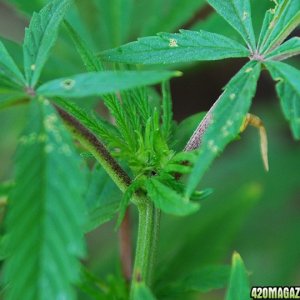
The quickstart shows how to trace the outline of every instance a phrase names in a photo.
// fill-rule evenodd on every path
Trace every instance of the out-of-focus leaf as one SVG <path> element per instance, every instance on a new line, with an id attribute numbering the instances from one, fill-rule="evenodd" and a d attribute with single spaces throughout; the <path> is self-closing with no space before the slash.
<path id="1" fill-rule="evenodd" d="M 23 92 L 19 91 L 6 89 L 1 89 L 0 87 L 0 109 L 2 109 L 10 106 L 24 98 L 24 100 L 27 96 Z"/>
<path id="2" fill-rule="evenodd" d="M 243 261 L 238 253 L 234 253 L 232 260 L 232 268 L 231 270 L 229 286 L 226 297 L 226 300 L 246 300 L 250 299 L 250 291 L 248 277 Z"/>
<path id="3" fill-rule="evenodd" d="M 7 246 L 8 238 L 8 236 L 6 235 L 0 237 L 0 261 L 4 260 L 8 258 L 10 254 L 10 252 Z"/>
<path id="4" fill-rule="evenodd" d="M 255 62 L 249 62 L 233 77 L 225 88 L 224 92 L 209 112 L 210 116 L 209 126 L 207 128 L 203 136 L 199 153 L 198 160 L 195 164 L 188 181 L 186 189 L 186 195 L 190 196 L 214 158 L 224 149 L 226 145 L 238 135 L 241 127 L 250 107 L 252 99 L 256 91 L 257 81 L 260 75 L 261 65 Z M 205 118 L 202 122 L 206 122 Z"/>
<path id="5" fill-rule="evenodd" d="M 91 172 L 85 199 L 87 210 L 88 217 L 87 219 L 87 223 L 85 226 L 85 231 L 87 232 L 92 230 L 106 222 L 110 221 L 115 215 L 119 207 L 120 202 L 122 198 L 122 194 L 115 184 L 106 173 L 103 169 L 99 167 L 95 167 L 93 171 Z"/>
<path id="6" fill-rule="evenodd" d="M 252 23 L 251 8 L 249 0 L 225 0 L 221 1 L 217 0 L 208 0 L 208 2 L 217 12 L 219 14 L 234 28 L 238 31 L 250 49 L 254 50 L 256 47 L 255 37 Z"/>
<path id="7" fill-rule="evenodd" d="M 94 2 L 98 10 L 98 29 L 100 32 L 102 41 L 104 45 L 108 48 L 116 47 L 127 41 L 132 21 L 132 13 L 134 2 L 133 0 L 95 0 Z"/>
<path id="8" fill-rule="evenodd" d="M 162 81 L 170 79 L 172 77 L 181 75 L 181 72 L 157 71 L 113 71 L 105 71 L 101 72 L 93 72 L 76 75 L 66 78 L 57 79 L 44 84 L 37 89 L 37 92 L 42 95 L 49 97 L 55 96 L 77 98 L 89 96 L 100 95 L 112 93 L 141 86 L 155 84 Z"/>
<path id="9" fill-rule="evenodd" d="M 282 0 L 278 2 L 274 1 L 275 7 L 267 11 L 264 20 L 261 31 L 258 45 L 259 53 L 266 53 L 273 49 L 284 41 L 295 28 L 299 25 L 300 21 L 300 2 L 292 0 Z"/>
<path id="10" fill-rule="evenodd" d="M 49 102 L 35 98 L 31 103 L 28 124 L 20 140 L 16 156 L 16 184 L 9 196 L 10 204 L 7 218 L 8 242 L 8 247 L 10 254 L 5 267 L 5 279 L 9 286 L 7 292 L 6 299 L 22 299 L 26 300 L 39 299 L 56 299 L 60 297 L 70 300 L 75 298 L 75 292 L 72 286 L 79 278 L 80 263 L 78 259 L 84 255 L 84 244 L 82 235 L 84 222 L 84 207 L 82 202 L 83 190 L 85 179 L 81 172 L 80 161 L 72 146 L 72 139 Z M 20 248 L 20 239 L 24 240 Z"/>
<path id="11" fill-rule="evenodd" d="M 273 51 L 266 56 L 267 59 L 276 60 L 283 60 L 300 54 L 300 38 L 298 37 L 293 37 L 278 47 Z"/>
<path id="12" fill-rule="evenodd" d="M 21 70 L 22 67 L 23 69 L 23 60 L 22 45 L 11 40 L 1 37 L 1 41 L 4 45 L 8 52 L 11 56 L 16 64 L 19 70 Z"/>
<path id="13" fill-rule="evenodd" d="M 100 62 L 92 52 L 85 42 L 79 35 L 72 26 L 71 24 L 66 21 L 65 23 L 67 30 L 73 41 L 77 51 L 79 54 L 87 70 L 87 71 L 94 72 L 100 71 L 103 69 Z"/>
<path id="14" fill-rule="evenodd" d="M 154 300 L 156 299 L 149 288 L 142 282 L 138 282 L 140 283 L 135 283 L 134 286 L 132 299 L 135 300 Z"/>
<path id="15" fill-rule="evenodd" d="M 157 270 L 156 277 L 157 279 L 154 290 L 159 297 L 161 293 L 164 293 L 164 286 L 169 285 L 182 279 L 188 276 L 196 270 L 200 269 L 208 264 L 217 264 L 226 257 L 235 237 L 240 231 L 249 213 L 261 198 L 263 193 L 262 186 L 258 183 L 246 183 L 240 179 L 238 187 L 235 180 L 230 181 L 232 185 L 229 192 L 223 192 L 228 191 L 227 184 L 223 184 L 228 178 L 228 171 L 230 167 L 224 170 L 224 175 L 218 177 L 219 181 L 215 181 L 214 189 L 218 183 L 214 194 L 210 198 L 210 200 L 205 202 L 197 214 L 180 219 L 172 217 L 162 219 L 162 237 L 160 245 L 160 252 L 158 256 L 160 268 Z M 185 299 L 181 297 L 175 299 Z M 171 242 L 172 248 L 169 247 Z M 216 172 L 212 174 L 220 174 Z M 213 184 L 209 181 L 209 185 Z"/>
<path id="16" fill-rule="evenodd" d="M 149 35 L 157 33 L 162 31 L 169 32 L 173 32 L 181 27 L 186 22 L 191 19 L 196 12 L 201 10 L 202 7 L 206 4 L 204 0 L 173 0 L 155 1 L 153 0 L 152 6 L 153 12 L 152 14 L 148 14 L 148 20 L 146 20 L 145 25 L 141 29 L 143 35 Z M 140 5 L 140 9 L 141 11 L 145 5 Z"/>
<path id="17" fill-rule="evenodd" d="M 1 182 L 0 185 L 0 196 L 7 196 L 10 192 L 14 186 L 15 185 L 14 182 L 8 181 L 4 181 L 6 182 Z"/>
<path id="18" fill-rule="evenodd" d="M 165 81 L 162 85 L 162 123 L 161 128 L 162 126 L 162 132 L 167 140 L 170 135 L 172 127 L 173 114 L 172 109 L 172 99 L 170 85 L 169 81 Z"/>
<path id="19" fill-rule="evenodd" d="M 233 57 L 246 57 L 250 55 L 249 50 L 237 42 L 231 39 L 221 35 L 204 31 L 196 31 L 180 30 L 180 33 L 161 33 L 156 36 L 141 38 L 136 41 L 117 48 L 105 51 L 100 54 L 100 58 L 104 60 L 117 62 L 141 64 L 167 64 L 189 62 L 195 61 L 218 60 Z"/>
<path id="20" fill-rule="evenodd" d="M 265 64 L 270 72 L 274 80 L 278 81 L 276 88 L 278 96 L 279 96 L 282 109 L 286 118 L 290 123 L 293 134 L 296 139 L 300 139 L 300 71 L 293 67 L 281 62 L 272 62 L 270 61 Z"/>
<path id="21" fill-rule="evenodd" d="M 210 266 L 204 267 L 197 271 L 195 271 L 189 275 L 176 281 L 177 282 L 172 283 L 168 286 L 162 288 L 160 295 L 165 295 L 169 296 L 173 294 L 181 294 L 189 292 L 200 292 L 204 293 L 208 292 L 212 290 L 223 288 L 227 285 L 229 281 L 230 271 L 230 267 L 223 265 L 216 265 L 214 266 Z"/>
<path id="22" fill-rule="evenodd" d="M 179 194 L 175 191 L 162 183 L 158 179 L 152 178 L 145 182 L 148 195 L 153 202 L 154 202 L 155 206 L 163 211 L 168 214 L 171 214 L 181 216 L 187 215 L 196 212 L 200 207 L 198 203 L 191 202 L 187 199 L 183 198 L 183 196 Z"/>
<path id="23" fill-rule="evenodd" d="M 70 0 L 53 0 L 39 12 L 33 14 L 29 27 L 25 31 L 25 37 L 23 46 L 24 58 L 24 67 L 27 84 L 32 87 L 35 86 L 39 78 L 43 68 L 48 58 L 50 52 L 56 40 L 61 21 L 62 21 L 67 10 L 70 4 Z"/>
<path id="24" fill-rule="evenodd" d="M 6 77 L 11 81 L 19 85 L 24 85 L 25 81 L 23 74 L 22 74 L 12 58 L 6 49 L 6 48 L 2 42 L 0 40 L 0 74 L 4 75 Z"/>
<path id="25" fill-rule="evenodd" d="M 31 13 L 38 10 L 44 5 L 48 2 L 50 1 L 48 0 L 32 0 L 28 1 L 20 0 L 9 0 L 9 2 L 13 2 L 19 9 L 29 14 L 30 13 Z"/>

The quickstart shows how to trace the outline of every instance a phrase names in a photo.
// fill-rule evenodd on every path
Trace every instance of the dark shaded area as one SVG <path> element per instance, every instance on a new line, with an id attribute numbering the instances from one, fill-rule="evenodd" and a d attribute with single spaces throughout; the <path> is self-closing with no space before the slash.
<path id="1" fill-rule="evenodd" d="M 179 121 L 195 113 L 208 110 L 218 98 L 222 92 L 222 90 L 230 80 L 247 61 L 243 59 L 229 59 L 229 60 L 210 63 L 202 63 L 201 67 L 196 66 L 190 71 L 184 72 L 184 76 L 172 80 L 172 93 L 174 101 L 174 111 L 175 119 Z M 259 101 L 260 104 L 265 103 L 271 98 L 276 97 L 274 90 L 274 83 L 267 72 L 263 71 L 259 80 L 257 92 L 254 102 L 255 103 Z"/>

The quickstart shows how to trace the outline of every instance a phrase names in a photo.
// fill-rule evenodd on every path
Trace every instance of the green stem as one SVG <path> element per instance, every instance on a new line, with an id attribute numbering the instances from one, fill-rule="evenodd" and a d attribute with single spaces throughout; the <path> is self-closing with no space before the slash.
<path id="1" fill-rule="evenodd" d="M 137 241 L 135 259 L 132 282 L 131 291 L 131 299 L 133 294 L 133 290 L 136 283 L 140 282 L 144 282 L 147 286 L 151 286 L 152 280 L 153 267 L 155 261 L 160 219 L 160 211 L 154 207 L 154 204 L 146 198 L 142 199 L 144 200 L 137 204 L 139 215 L 139 220 Z"/>

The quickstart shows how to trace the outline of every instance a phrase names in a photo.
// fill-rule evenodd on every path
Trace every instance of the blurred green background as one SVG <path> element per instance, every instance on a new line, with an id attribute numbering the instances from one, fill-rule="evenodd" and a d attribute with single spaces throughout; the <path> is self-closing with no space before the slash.
<path id="1" fill-rule="evenodd" d="M 183 299 L 180 295 L 168 298 L 160 288 L 163 278 L 177 280 L 194 270 L 213 264 L 229 264 L 233 251 L 238 251 L 243 258 L 249 272 L 252 285 L 300 285 L 300 144 L 293 140 L 287 123 L 284 119 L 274 89 L 274 85 L 267 73 L 263 71 L 251 112 L 259 116 L 264 122 L 268 133 L 269 147 L 270 173 L 265 172 L 260 158 L 258 132 L 254 129 L 248 128 L 238 141 L 233 142 L 215 162 L 201 183 L 201 187 L 211 187 L 215 191 L 203 204 L 198 214 L 183 218 L 163 216 L 162 220 L 156 277 L 156 292 L 164 299 Z M 161 31 L 175 32 L 178 28 L 204 29 L 224 34 L 237 39 L 236 34 L 201 0 L 168 0 L 164 1 L 126 0 L 77 0 L 76 5 L 69 13 L 68 18 L 86 40 L 94 51 L 110 48 L 135 39 L 140 36 L 154 34 Z M 219 62 L 191 64 L 172 67 L 184 71 L 184 77 L 172 80 L 172 91 L 174 102 L 174 117 L 179 122 L 191 115 L 208 109 L 221 93 L 221 89 L 242 65 L 245 60 L 228 60 Z M 5 43 L 18 63 L 22 61 L 20 45 L 24 30 L 32 11 L 41 7 L 46 0 L 13 0 L 0 2 L 0 35 L 6 39 Z M 114 223 L 110 222 L 87 235 L 89 254 L 86 263 L 93 271 L 104 278 L 119 271 L 118 235 L 113 229 Z M 0 182 L 13 178 L 13 157 L 17 144 L 17 140 L 26 119 L 26 106 L 21 106 L 0 111 Z M 82 72 L 84 69 L 66 33 L 62 29 L 58 43 L 53 51 L 43 79 Z M 269 0 L 252 0 L 253 16 L 256 33 L 260 27 L 265 10 L 273 5 Z M 224 291 L 205 294 L 192 294 L 184 299 L 221 299 Z M 97 101 L 84 101 L 81 105 L 90 108 L 96 107 Z M 300 67 L 300 61 L 295 59 L 290 62 Z M 133 224 L 136 218 L 134 208 L 132 214 Z"/>

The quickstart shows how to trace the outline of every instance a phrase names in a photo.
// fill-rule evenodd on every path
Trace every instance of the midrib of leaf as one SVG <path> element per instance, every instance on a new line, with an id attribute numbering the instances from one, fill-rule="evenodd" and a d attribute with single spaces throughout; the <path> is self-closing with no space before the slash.
<path id="1" fill-rule="evenodd" d="M 239 134 L 241 126 L 251 104 L 252 97 L 253 97 L 256 90 L 256 86 L 261 67 L 259 63 L 251 61 L 244 66 L 231 80 L 227 85 L 224 92 L 216 102 L 203 120 L 199 125 L 197 129 L 198 131 L 204 121 L 205 122 L 208 117 L 210 120 L 207 125 L 208 127 L 203 136 L 200 145 L 200 149 L 198 159 L 193 168 L 186 187 L 186 197 L 190 197 L 200 180 L 211 163 L 224 148 L 231 141 Z M 224 125 L 226 129 L 227 134 L 223 133 Z M 232 124 L 227 126 L 228 121 Z M 248 73 L 249 73 L 247 77 L 243 77 Z M 212 119 L 214 123 L 210 123 Z M 234 95 L 233 99 L 230 98 Z"/>
<path id="2" fill-rule="evenodd" d="M 250 49 L 254 50 L 255 49 L 255 45 L 256 44 L 252 45 L 252 40 L 247 30 L 247 26 L 246 28 L 244 21 L 243 23 L 243 19 L 240 18 L 244 31 L 244 34 L 248 37 L 248 41 L 245 41 L 247 44 L 249 48 Z M 233 0 L 230 0 L 230 1 L 232 5 L 234 10 L 239 17 L 242 17 L 239 14 L 239 13 L 236 7 L 232 1 Z M 249 45 L 248 43 L 249 41 Z M 254 49 L 253 47 L 254 45 Z"/>
<path id="3" fill-rule="evenodd" d="M 250 12 L 251 14 L 251 6 L 248 11 L 243 11 L 243 13 L 245 12 L 249 15 L 247 17 L 250 21 L 249 28 L 246 26 L 242 16 L 240 14 L 238 9 L 233 1 L 234 0 L 224 0 L 222 1 L 227 2 L 230 4 L 238 19 L 240 24 L 242 25 L 242 31 L 244 32 L 240 32 L 240 30 L 236 28 L 236 26 L 234 23 L 227 19 L 227 17 L 222 15 L 222 11 L 219 6 L 217 10 L 217 11 L 230 25 L 231 26 L 240 34 L 250 50 L 253 52 L 255 50 L 256 46 L 255 38 Z M 244 0 L 241 2 L 245 3 L 246 2 L 250 4 L 249 0 Z M 208 0 L 208 1 L 214 8 L 214 5 Z M 226 11 L 225 14 L 226 15 Z"/>
<path id="4" fill-rule="evenodd" d="M 111 50 L 105 51 L 99 55 L 103 60 L 127 63 L 158 64 L 208 60 L 216 60 L 231 57 L 246 57 L 250 55 L 249 51 L 246 47 L 231 39 L 221 35 L 204 31 L 196 31 L 180 30 L 180 33 L 171 34 L 169 33 L 161 33 L 156 36 L 141 38 L 136 41 Z M 170 43 L 176 43 L 173 45 Z"/>
<path id="5" fill-rule="evenodd" d="M 289 8 L 289 4 L 291 6 L 296 2 L 291 2 L 294 0 L 284 0 L 278 7 L 279 11 L 277 14 L 276 10 L 274 16 L 268 23 L 268 17 L 269 11 L 267 11 L 261 33 L 260 40 L 262 40 L 258 47 L 260 53 L 267 54 L 281 44 L 292 31 L 299 25 L 300 21 L 300 12 L 295 11 L 295 15 L 292 16 L 292 21 L 290 21 L 290 17 L 288 14 L 288 19 L 283 19 L 282 21 L 283 16 L 287 17 L 283 14 L 287 14 L 291 8 Z M 277 27 L 283 22 L 280 32 Z M 277 32 L 276 36 L 272 36 L 275 31 Z M 272 23 L 272 28 L 269 27 Z"/>
<path id="6" fill-rule="evenodd" d="M 189 48 L 194 49 L 192 48 L 198 49 L 199 47 L 204 48 L 211 49 L 212 47 L 213 46 L 203 45 L 199 46 L 201 45 L 193 46 L 195 45 L 187 46 L 180 46 L 179 44 L 179 47 L 175 47 L 171 49 L 174 51 L 181 51 L 183 47 L 184 48 L 189 49 Z M 185 33 L 189 33 L 188 32 L 187 30 L 180 30 L 181 36 L 179 36 L 187 41 L 192 41 L 196 43 L 200 43 L 199 42 L 198 40 L 191 36 L 187 37 Z M 231 50 L 232 52 L 232 47 L 226 47 L 220 46 L 217 44 L 215 44 L 213 48 L 216 49 L 220 49 Z M 143 39 L 140 39 L 139 41 L 140 43 L 145 45 L 151 47 L 152 50 L 158 50 L 155 47 L 146 43 L 143 43 Z M 208 41 L 206 42 L 210 42 L 209 38 L 202 35 L 201 38 L 202 39 Z M 170 48 L 171 47 L 167 46 L 164 48 L 158 48 L 161 50 L 170 50 Z M 166 34 L 158 34 L 158 36 L 165 40 L 164 35 Z M 170 34 L 170 36 L 174 35 L 175 36 L 177 34 Z M 204 32 L 200 30 L 199 33 Z M 237 52 L 239 51 L 237 50 L 236 50 Z"/>

